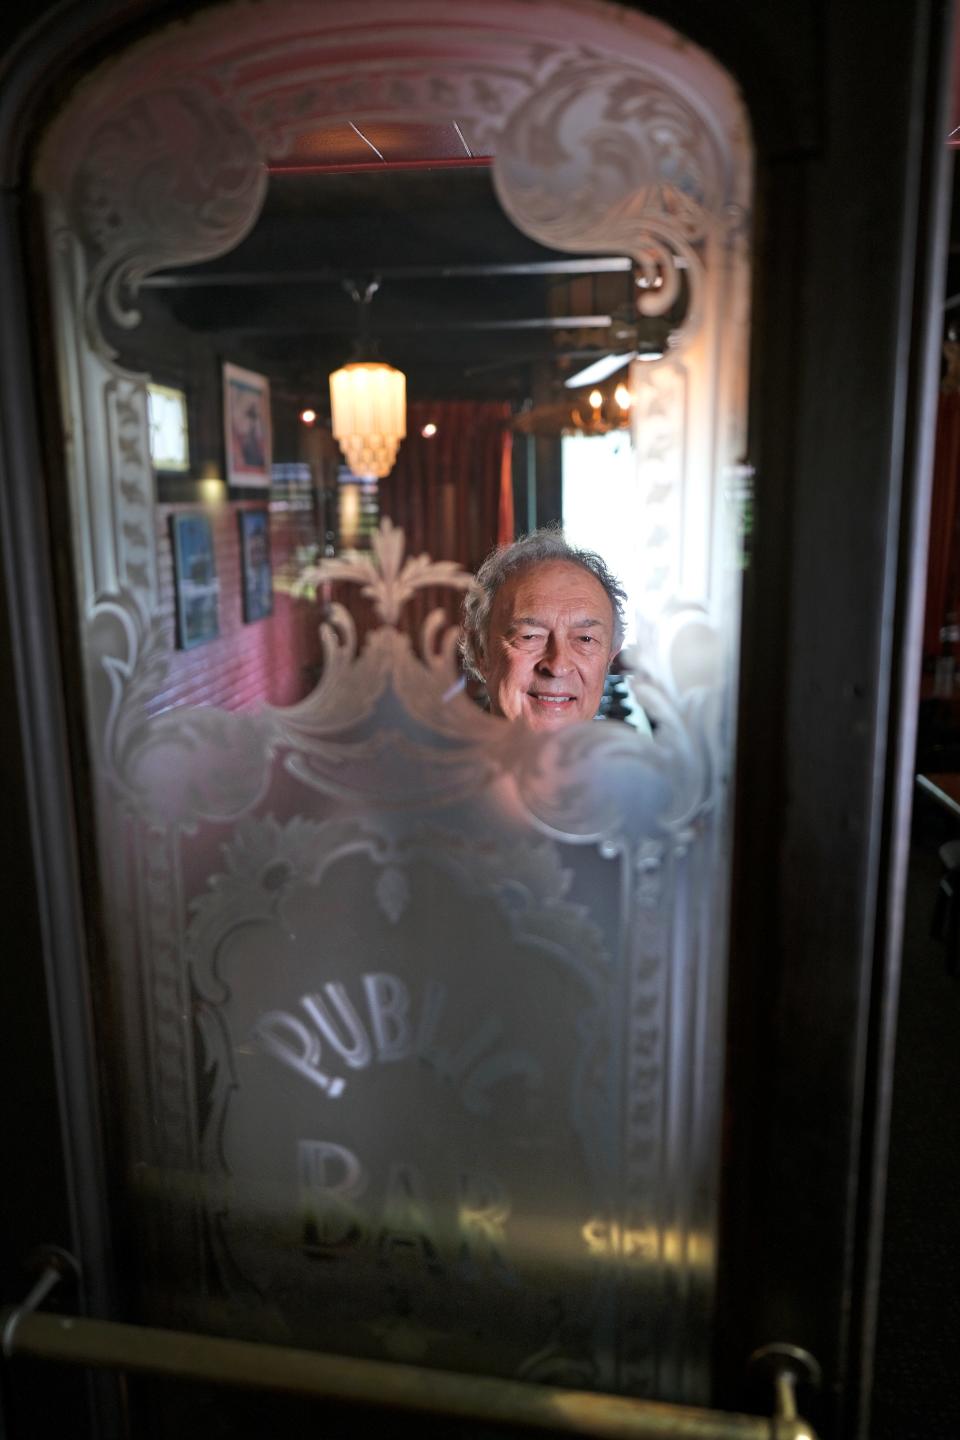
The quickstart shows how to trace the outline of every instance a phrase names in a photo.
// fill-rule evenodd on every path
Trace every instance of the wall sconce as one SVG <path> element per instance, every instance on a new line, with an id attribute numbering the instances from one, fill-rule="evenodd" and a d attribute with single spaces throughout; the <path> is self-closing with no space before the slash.
<path id="1" fill-rule="evenodd" d="M 202 465 L 199 478 L 199 492 L 204 502 L 214 504 L 221 502 L 226 498 L 226 485 L 221 473 L 222 466 L 216 461 L 210 460 Z"/>

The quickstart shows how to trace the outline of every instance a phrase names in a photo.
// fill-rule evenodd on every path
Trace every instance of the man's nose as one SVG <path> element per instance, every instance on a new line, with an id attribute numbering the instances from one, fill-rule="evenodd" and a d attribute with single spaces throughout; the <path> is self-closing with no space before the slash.
<path id="1" fill-rule="evenodd" d="M 572 668 L 572 657 L 568 646 L 561 638 L 551 634 L 548 638 L 542 654 L 539 659 L 537 667 L 540 671 L 551 675 L 558 676 L 569 673 Z"/>

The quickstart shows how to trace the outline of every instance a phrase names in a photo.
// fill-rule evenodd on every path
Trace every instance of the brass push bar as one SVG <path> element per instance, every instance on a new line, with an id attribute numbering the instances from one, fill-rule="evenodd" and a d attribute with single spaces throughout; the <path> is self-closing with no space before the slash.
<path id="1" fill-rule="evenodd" d="M 723 1412 L 442 1371 L 190 1333 L 36 1312 L 16 1314 L 12 1309 L 0 1315 L 0 1328 L 7 1332 L 11 1319 L 17 1319 L 7 1346 L 7 1355 L 298 1394 L 339 1402 L 352 1402 L 475 1421 L 594 1437 L 598 1440 L 817 1440 L 812 1429 L 793 1412 L 770 1418 Z"/>
<path id="2" fill-rule="evenodd" d="M 354 1403 L 466 1420 L 612 1440 L 818 1440 L 812 1428 L 797 1416 L 794 1381 L 816 1365 L 806 1353 L 789 1346 L 769 1346 L 757 1355 L 774 1382 L 775 1416 L 752 1416 L 444 1371 L 199 1334 L 45 1313 L 35 1309 L 67 1270 L 78 1268 L 67 1252 L 49 1246 L 44 1272 L 21 1305 L 0 1311 L 0 1339 L 5 1360 L 22 1357 L 308 1396 L 340 1403 Z"/>

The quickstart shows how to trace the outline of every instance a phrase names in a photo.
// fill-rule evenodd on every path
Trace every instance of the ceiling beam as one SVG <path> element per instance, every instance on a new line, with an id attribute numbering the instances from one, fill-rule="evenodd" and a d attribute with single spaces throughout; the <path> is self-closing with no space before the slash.
<path id="1" fill-rule="evenodd" d="M 466 331 L 548 331 L 593 329 L 608 330 L 614 324 L 610 315 L 589 315 L 482 320 L 428 321 L 412 319 L 408 322 L 379 322 L 372 328 L 376 337 L 426 333 L 456 333 Z M 219 334 L 234 336 L 264 336 L 304 332 L 304 322 L 268 320 L 235 324 L 219 323 L 214 327 Z M 344 336 L 344 326 L 311 322 L 308 337 L 314 339 L 321 334 L 340 338 Z"/>
<path id="2" fill-rule="evenodd" d="M 451 279 L 510 276 L 621 273 L 630 272 L 633 263 L 628 257 L 593 257 L 543 261 L 482 263 L 457 265 L 377 266 L 375 272 L 379 279 Z M 358 266 L 352 269 L 330 268 L 307 270 L 286 269 L 277 271 L 209 271 L 202 273 L 163 272 L 142 280 L 141 289 L 187 289 L 273 285 L 342 284 L 344 280 L 357 280 Z M 363 267 L 362 273 L 366 274 L 370 267 Z"/>

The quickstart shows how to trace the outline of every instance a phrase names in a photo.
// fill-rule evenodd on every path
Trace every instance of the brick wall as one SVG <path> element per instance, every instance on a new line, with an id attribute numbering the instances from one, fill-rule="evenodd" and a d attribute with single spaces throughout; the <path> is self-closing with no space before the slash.
<path id="1" fill-rule="evenodd" d="M 151 704 L 152 714 L 180 705 L 211 705 L 230 710 L 254 709 L 263 703 L 286 706 L 302 698 L 315 682 L 320 658 L 317 607 L 275 589 L 273 614 L 269 618 L 248 624 L 243 621 L 239 510 L 263 508 L 263 502 L 224 502 L 217 504 L 157 505 L 159 604 L 168 629 L 171 662 L 164 687 Z M 169 518 L 174 513 L 206 513 L 211 521 L 219 586 L 219 637 L 185 651 L 176 647 L 175 589 Z M 270 508 L 270 540 L 274 581 L 290 564 L 295 548 L 317 540 L 312 512 L 273 504 Z"/>

